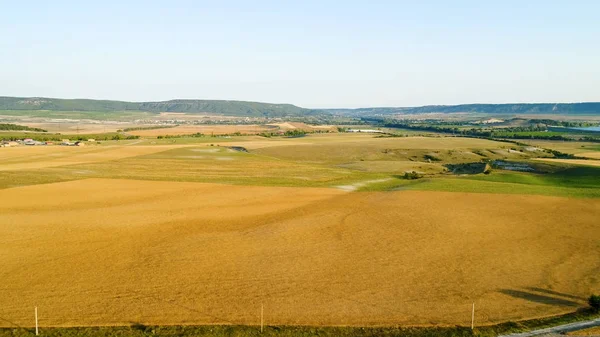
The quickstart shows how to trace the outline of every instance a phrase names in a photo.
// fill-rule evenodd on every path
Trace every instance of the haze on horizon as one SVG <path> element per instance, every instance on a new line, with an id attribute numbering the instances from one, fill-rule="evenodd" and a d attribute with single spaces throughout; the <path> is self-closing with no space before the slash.
<path id="1" fill-rule="evenodd" d="M 600 43 L 599 1 L 506 1 L 491 3 L 476 1 L 424 1 L 417 4 L 407 1 L 347 2 L 331 1 L 305 1 L 292 4 L 273 1 L 170 1 L 108 1 L 92 3 L 59 0 L 52 2 L 2 2 L 0 8 L 0 96 L 110 99 L 130 101 L 158 101 L 178 98 L 243 100 L 293 104 L 309 108 L 392 106 L 413 106 L 437 104 L 557 102 L 600 101 Z"/>

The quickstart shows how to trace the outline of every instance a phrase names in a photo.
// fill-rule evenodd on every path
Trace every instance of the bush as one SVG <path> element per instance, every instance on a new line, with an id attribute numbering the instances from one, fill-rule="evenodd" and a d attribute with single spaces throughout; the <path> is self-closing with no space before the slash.
<path id="1" fill-rule="evenodd" d="M 413 172 L 405 172 L 404 176 L 403 177 L 404 179 L 413 180 L 418 179 L 422 177 L 420 174 L 415 171 L 411 171 Z"/>
<path id="2" fill-rule="evenodd" d="M 295 129 L 293 130 L 287 130 L 284 134 L 284 136 L 291 137 L 300 137 L 305 136 L 307 132 L 303 130 Z"/>
<path id="3" fill-rule="evenodd" d="M 591 295 L 589 299 L 588 300 L 589 305 L 596 311 L 600 311 L 600 295 Z"/>

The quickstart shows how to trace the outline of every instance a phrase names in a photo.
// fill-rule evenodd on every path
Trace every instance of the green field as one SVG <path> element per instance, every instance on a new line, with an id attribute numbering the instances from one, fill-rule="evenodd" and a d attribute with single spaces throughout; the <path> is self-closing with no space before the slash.
<path id="1" fill-rule="evenodd" d="M 600 197 L 600 168 L 590 167 L 575 167 L 548 174 L 540 174 L 504 172 L 496 172 L 489 175 L 477 175 L 462 177 L 448 177 L 428 179 L 399 184 L 398 188 L 421 190 L 454 191 L 459 192 L 488 193 L 519 194 L 530 194 L 571 197 L 579 197 L 596 198 Z M 392 185 L 387 188 L 396 188 Z"/>

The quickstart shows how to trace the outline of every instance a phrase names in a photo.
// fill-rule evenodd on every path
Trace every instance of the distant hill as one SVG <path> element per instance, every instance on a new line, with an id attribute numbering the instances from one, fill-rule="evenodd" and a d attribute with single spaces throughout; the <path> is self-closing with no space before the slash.
<path id="1" fill-rule="evenodd" d="M 302 108 L 289 104 L 276 104 L 252 102 L 219 100 L 185 100 L 181 99 L 159 102 L 131 102 L 104 100 L 38 98 L 0 97 L 0 110 L 40 110 L 63 111 L 127 111 L 166 112 L 209 113 L 232 116 L 267 117 L 299 116 L 319 114 L 324 112 Z"/>
<path id="2" fill-rule="evenodd" d="M 481 113 L 495 115 L 542 114 L 589 115 L 600 115 L 600 103 L 543 103 L 521 104 L 475 104 L 453 105 L 438 105 L 415 107 L 381 107 L 350 109 L 307 109 L 289 104 L 278 104 L 240 101 L 218 100 L 194 100 L 180 99 L 158 102 L 132 102 L 105 100 L 75 99 L 0 97 L 0 110 L 40 110 L 63 111 L 95 111 L 99 112 L 120 111 L 171 112 L 206 113 L 244 117 L 274 117 L 324 115 L 367 116 L 397 114 L 450 113 Z"/>
<path id="3" fill-rule="evenodd" d="M 516 104 L 474 104 L 452 105 L 438 105 L 415 107 L 382 107 L 351 109 L 328 109 L 324 111 L 332 113 L 354 115 L 358 116 L 363 115 L 407 114 L 440 113 L 481 113 L 499 115 L 530 114 L 541 114 L 600 115 L 600 103 L 594 102 L 588 103 L 546 103 Z"/>

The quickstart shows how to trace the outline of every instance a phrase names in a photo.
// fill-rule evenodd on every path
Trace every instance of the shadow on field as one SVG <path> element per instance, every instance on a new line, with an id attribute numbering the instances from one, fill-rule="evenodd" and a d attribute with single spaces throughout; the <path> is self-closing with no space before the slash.
<path id="1" fill-rule="evenodd" d="M 577 300 L 586 300 L 585 298 L 568 294 L 546 289 L 534 287 L 527 287 L 525 289 L 537 292 L 546 293 L 546 294 L 558 296 L 572 299 Z"/>
<path id="2" fill-rule="evenodd" d="M 130 328 L 134 330 L 139 330 L 137 331 L 145 332 L 150 329 L 149 328 L 149 327 L 145 325 L 138 322 L 131 322 Z"/>
<path id="3" fill-rule="evenodd" d="M 569 300 L 557 297 L 556 295 L 560 293 L 554 294 L 550 291 L 544 291 L 546 290 L 540 291 L 548 294 L 546 295 L 535 293 L 530 291 L 526 291 L 507 289 L 500 289 L 499 292 L 510 296 L 515 298 L 524 299 L 532 302 L 550 305 L 563 306 L 578 307 L 580 304 L 576 302 Z M 532 290 L 537 288 L 527 288 Z M 553 294 L 554 296 L 548 296 Z M 574 296 L 568 295 L 570 297 Z M 562 294 L 559 296 L 563 296 Z"/>

